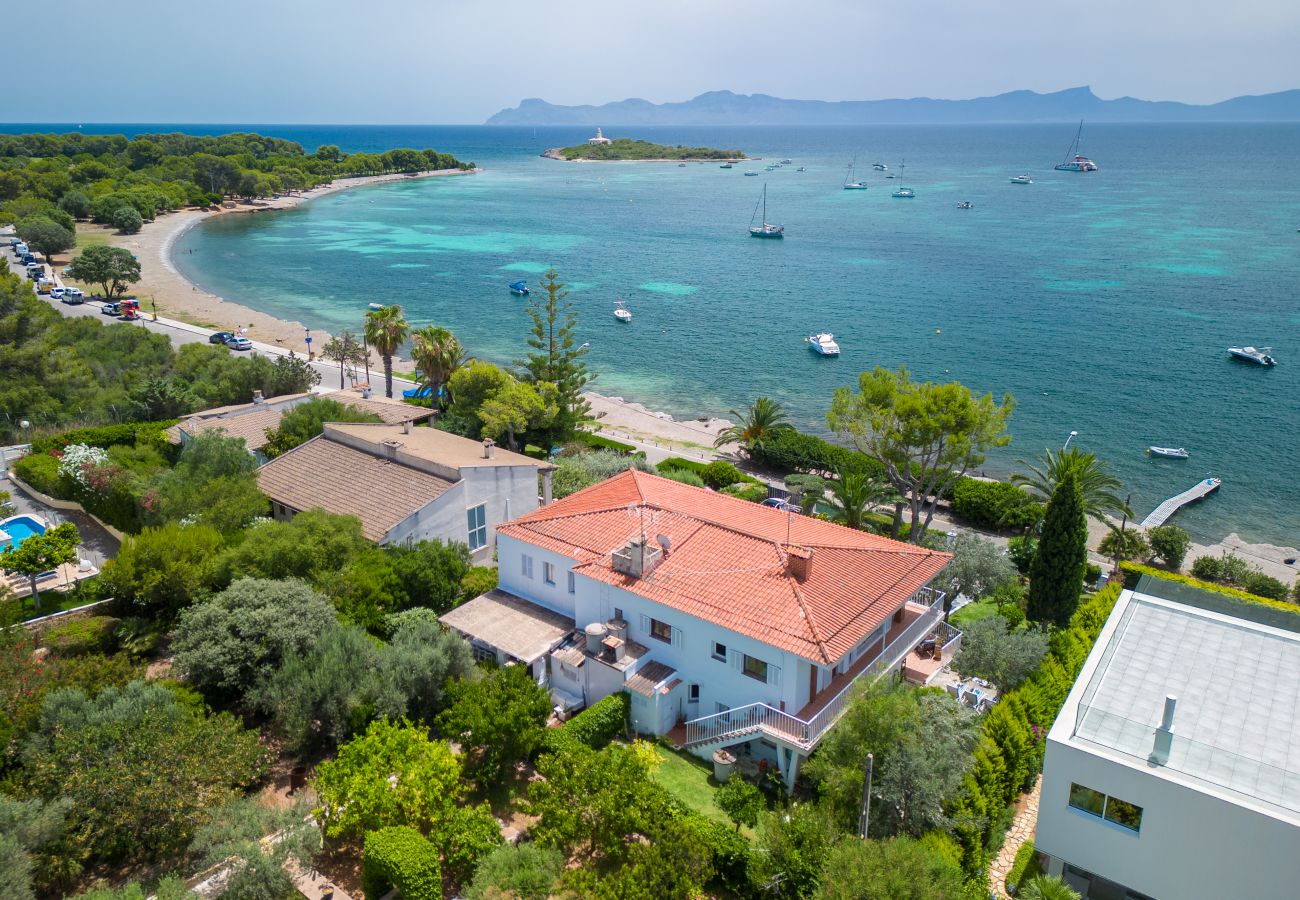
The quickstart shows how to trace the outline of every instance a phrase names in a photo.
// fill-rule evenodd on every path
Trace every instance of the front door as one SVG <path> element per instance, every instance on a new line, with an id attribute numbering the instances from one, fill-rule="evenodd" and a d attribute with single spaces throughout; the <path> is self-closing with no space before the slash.
<path id="1" fill-rule="evenodd" d="M 815 698 L 817 691 L 817 685 L 819 672 L 817 667 L 810 665 L 809 692 L 808 702 L 812 703 Z"/>

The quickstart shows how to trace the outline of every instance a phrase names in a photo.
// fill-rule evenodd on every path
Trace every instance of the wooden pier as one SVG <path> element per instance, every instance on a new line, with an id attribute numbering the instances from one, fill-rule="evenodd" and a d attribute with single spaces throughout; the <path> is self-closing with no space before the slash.
<path id="1" fill-rule="evenodd" d="M 1222 483 L 1219 478 L 1206 478 L 1197 483 L 1194 487 L 1162 502 L 1140 523 L 1140 527 L 1147 528 L 1161 526 L 1183 506 L 1201 499 L 1218 490 Z"/>

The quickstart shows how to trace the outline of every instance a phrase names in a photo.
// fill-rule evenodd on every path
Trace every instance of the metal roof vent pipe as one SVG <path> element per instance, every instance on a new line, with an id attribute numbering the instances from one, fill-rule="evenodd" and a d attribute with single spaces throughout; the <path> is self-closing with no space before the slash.
<path id="1" fill-rule="evenodd" d="M 494 453 L 495 441 L 489 438 L 483 441 L 483 458 L 488 459 L 493 459 Z"/>
<path id="2" fill-rule="evenodd" d="M 252 403 L 255 404 L 263 404 L 265 401 L 263 391 L 259 389 L 253 390 Z"/>
<path id="3" fill-rule="evenodd" d="M 1172 745 L 1177 698 L 1175 695 L 1167 695 L 1164 702 L 1161 725 L 1155 731 L 1153 750 L 1149 758 L 1149 763 L 1155 766 L 1162 766 L 1168 763 Z"/>

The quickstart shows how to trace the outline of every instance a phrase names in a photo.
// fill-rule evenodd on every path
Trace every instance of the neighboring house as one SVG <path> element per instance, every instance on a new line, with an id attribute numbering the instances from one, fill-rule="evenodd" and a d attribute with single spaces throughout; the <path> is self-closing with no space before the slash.
<path id="1" fill-rule="evenodd" d="M 663 735 L 703 756 L 723 746 L 778 765 L 791 785 L 799 765 L 845 708 L 848 689 L 858 678 L 893 670 L 942 620 L 942 594 L 926 587 L 952 556 L 632 470 L 497 527 L 499 588 L 444 615 L 441 620 L 470 639 L 478 654 L 528 664 L 539 681 L 548 681 L 559 705 L 574 708 L 626 688 L 631 696 L 633 725 L 641 733 Z"/>
<path id="2" fill-rule="evenodd" d="M 248 450 L 255 455 L 260 465 L 267 461 L 262 451 L 268 441 L 266 431 L 277 429 L 283 415 L 297 405 L 318 398 L 330 399 L 378 417 L 386 424 L 395 425 L 407 421 L 423 422 L 433 416 L 433 410 L 385 398 L 365 398 L 357 391 L 340 390 L 326 393 L 303 393 L 263 399 L 260 391 L 255 391 L 252 402 L 202 411 L 185 417 L 166 432 L 171 442 L 183 445 L 196 435 L 208 431 L 221 431 L 229 436 L 242 438 Z"/>
<path id="3" fill-rule="evenodd" d="M 1123 591 L 1047 737 L 1035 848 L 1048 856 L 1048 873 L 1062 875 L 1075 889 L 1094 900 L 1221 900 L 1225 898 L 1283 898 L 1300 896 L 1300 632 L 1300 616 L 1148 578 L 1137 591 Z"/>
<path id="4" fill-rule="evenodd" d="M 411 543 L 429 538 L 468 544 L 478 562 L 491 557 L 497 524 L 539 507 L 539 475 L 545 500 L 549 500 L 553 466 L 543 461 L 496 448 L 492 440 L 479 442 L 428 427 L 413 427 L 409 421 L 400 425 L 326 423 L 323 434 L 263 465 L 258 472 L 259 487 L 271 498 L 273 517 L 283 521 L 306 509 L 320 508 L 329 512 L 360 517 L 364 535 L 378 544 Z"/>

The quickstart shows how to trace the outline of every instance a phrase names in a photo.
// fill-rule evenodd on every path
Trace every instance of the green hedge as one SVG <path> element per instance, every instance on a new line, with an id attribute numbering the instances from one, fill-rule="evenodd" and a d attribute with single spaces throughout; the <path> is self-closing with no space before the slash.
<path id="1" fill-rule="evenodd" d="M 441 872 L 437 849 L 415 829 L 404 826 L 391 826 L 365 834 L 361 878 L 365 900 L 377 900 L 396 887 L 403 900 L 439 900 L 443 897 Z"/>
<path id="2" fill-rule="evenodd" d="M 18 478 L 35 490 L 48 496 L 58 498 L 63 489 L 59 472 L 60 461 L 47 452 L 39 453 L 33 452 L 17 460 L 12 467 Z"/>
<path id="3" fill-rule="evenodd" d="M 1018 850 L 1007 876 L 1005 882 L 1008 893 L 1014 894 L 1020 886 L 1028 879 L 1042 873 L 1037 863 L 1037 857 L 1033 841 L 1026 841 Z"/>
<path id="4" fill-rule="evenodd" d="M 1002 835 L 993 833 L 1008 807 L 1031 784 L 1041 768 L 1047 732 L 1061 708 L 1119 595 L 1119 585 L 1112 585 L 1086 599 L 1075 612 L 1068 627 L 1052 634 L 1049 654 L 1028 681 L 1004 695 L 981 722 L 981 734 L 974 753 L 974 767 L 966 777 L 963 793 L 949 805 L 949 813 L 955 823 L 955 835 L 962 848 L 962 867 L 972 876 L 986 870 L 990 848 L 1001 844 Z"/>
<path id="5" fill-rule="evenodd" d="M 613 450 L 622 453 L 631 454 L 637 451 L 633 445 L 611 439 L 595 433 L 579 431 L 574 436 L 575 442 L 593 448 Z"/>
<path id="6" fill-rule="evenodd" d="M 1018 486 L 1006 482 L 988 481 L 966 477 L 957 479 L 952 491 L 952 506 L 955 514 L 972 526 L 989 530 L 1007 530 L 1022 531 L 1037 524 L 1041 520 L 1044 510 L 1043 505 L 1034 500 Z"/>
<path id="7" fill-rule="evenodd" d="M 1121 561 L 1120 567 L 1125 577 L 1125 588 L 1134 588 L 1142 574 L 1185 585 L 1239 600 L 1262 605 L 1296 615 L 1300 615 L 1300 605 L 1288 601 L 1275 599 L 1258 595 L 1233 587 L 1130 561 Z"/>
<path id="8" fill-rule="evenodd" d="M 542 752 L 559 752 L 564 746 L 576 743 L 583 744 L 595 750 L 603 748 L 616 736 L 625 733 L 629 720 L 631 703 L 630 697 L 624 690 L 604 698 L 581 712 L 558 728 L 547 730 L 540 748 Z"/>
<path id="9" fill-rule="evenodd" d="M 707 463 L 679 457 L 669 457 L 661 462 L 655 467 L 662 473 L 672 471 L 687 471 L 698 475 L 706 486 L 718 490 L 736 484 L 758 484 L 758 480 L 746 474 L 731 463 L 724 460 L 717 460 Z"/>
<path id="10" fill-rule="evenodd" d="M 815 436 L 789 429 L 781 432 L 752 451 L 753 458 L 760 463 L 782 471 L 824 475 L 832 475 L 837 472 L 862 471 L 871 476 L 884 477 L 884 467 L 879 461 L 857 451 L 834 444 Z"/>
<path id="11" fill-rule="evenodd" d="M 61 450 L 72 444 L 83 444 L 104 448 L 119 445 L 135 445 L 141 443 L 149 443 L 168 448 L 173 446 L 166 439 L 165 430 L 180 421 L 172 419 L 163 421 L 128 423 L 72 430 L 32 440 L 32 454 L 47 453 L 52 450 Z"/>

